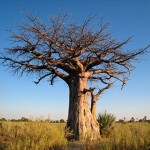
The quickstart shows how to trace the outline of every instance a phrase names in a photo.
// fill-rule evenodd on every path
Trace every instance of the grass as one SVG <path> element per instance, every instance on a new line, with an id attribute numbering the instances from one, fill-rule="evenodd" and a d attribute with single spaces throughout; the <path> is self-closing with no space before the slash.
<path id="1" fill-rule="evenodd" d="M 0 122 L 0 150 L 60 150 L 62 149 L 67 150 L 71 150 L 71 147 L 70 149 L 68 148 L 71 143 L 68 143 L 65 137 L 64 132 L 65 124 L 63 123 L 56 123 L 34 122 L 10 122 L 6 121 L 8 122 Z M 113 128 L 110 133 L 109 137 L 105 138 L 104 137 L 97 141 L 91 141 L 87 139 L 82 143 L 81 148 L 83 150 L 138 150 L 150 150 L 150 123 L 115 123 Z"/>
<path id="2" fill-rule="evenodd" d="M 102 143 L 101 141 L 99 146 L 101 148 L 99 149 L 110 150 L 150 150 L 150 124 L 148 123 L 128 123 L 124 124 L 116 123 L 114 126 L 113 130 L 111 131 L 110 136 L 108 139 L 102 139 Z"/>
<path id="3" fill-rule="evenodd" d="M 58 150 L 59 149 L 66 146 L 67 144 L 67 140 L 65 139 L 64 132 L 64 128 L 65 124 L 57 123 L 58 124 L 53 123 L 33 122 L 1 122 L 0 125 L 0 150 L 4 149 L 13 150 L 41 150 L 56 149 L 56 146 Z"/>

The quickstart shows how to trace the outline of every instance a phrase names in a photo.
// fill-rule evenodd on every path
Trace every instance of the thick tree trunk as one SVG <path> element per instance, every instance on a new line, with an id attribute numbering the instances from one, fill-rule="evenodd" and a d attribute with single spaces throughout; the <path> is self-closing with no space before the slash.
<path id="1" fill-rule="evenodd" d="M 86 139 L 84 138 L 89 138 L 93 140 L 99 138 L 100 134 L 99 133 L 99 127 L 98 123 L 92 115 L 89 103 L 89 93 L 87 90 L 87 78 L 82 77 L 72 77 L 70 81 L 69 87 L 70 91 L 69 100 L 69 108 L 67 125 L 73 132 L 73 138 L 77 140 Z"/>
<path id="2" fill-rule="evenodd" d="M 93 100 L 92 98 L 91 105 L 91 112 L 94 120 L 96 120 L 96 100 Z"/>

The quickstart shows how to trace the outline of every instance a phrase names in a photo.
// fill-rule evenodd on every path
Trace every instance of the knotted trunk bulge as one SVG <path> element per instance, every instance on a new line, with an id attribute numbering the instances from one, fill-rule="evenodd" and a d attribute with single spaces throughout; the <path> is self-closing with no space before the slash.
<path id="1" fill-rule="evenodd" d="M 99 130 L 99 125 L 96 119 L 92 115 L 89 103 L 89 97 L 90 93 L 87 90 L 87 78 L 83 77 L 72 77 L 70 81 L 69 88 L 69 108 L 67 125 L 73 132 L 73 138 L 77 140 L 81 140 L 87 138 L 91 138 L 89 139 L 94 140 L 100 137 Z"/>

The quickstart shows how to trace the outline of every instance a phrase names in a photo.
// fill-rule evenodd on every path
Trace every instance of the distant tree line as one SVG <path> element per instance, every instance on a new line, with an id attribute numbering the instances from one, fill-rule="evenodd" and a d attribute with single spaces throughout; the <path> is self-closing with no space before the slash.
<path id="1" fill-rule="evenodd" d="M 32 122 L 33 120 L 23 117 L 19 119 L 8 119 L 8 120 L 5 118 L 0 118 L 0 121 L 5 121 L 18 122 Z M 57 123 L 66 123 L 66 121 L 64 119 L 56 120 L 44 119 L 46 120 L 42 119 L 37 119 L 34 121 L 40 122 L 44 122 Z"/>
<path id="2" fill-rule="evenodd" d="M 150 119 L 147 119 L 147 116 L 145 116 L 141 119 L 136 118 L 136 119 L 133 117 L 132 116 L 130 120 L 128 120 L 124 117 L 123 119 L 119 119 L 118 121 L 115 121 L 120 123 L 135 122 L 146 122 L 150 123 Z M 20 119 L 8 119 L 8 120 L 5 118 L 0 118 L 0 121 L 4 121 L 19 122 L 31 122 L 34 120 L 30 119 L 29 119 L 25 117 L 21 117 Z M 39 122 L 43 122 L 58 123 L 65 123 L 67 122 L 63 119 L 58 120 L 44 119 L 36 119 L 35 121 Z"/>
<path id="3" fill-rule="evenodd" d="M 132 116 L 130 120 L 126 120 L 125 116 L 123 119 L 119 119 L 117 122 L 121 123 L 132 122 L 146 122 L 150 123 L 150 119 L 147 119 L 147 116 L 145 116 L 141 119 L 136 118 L 136 119 L 133 117 Z"/>

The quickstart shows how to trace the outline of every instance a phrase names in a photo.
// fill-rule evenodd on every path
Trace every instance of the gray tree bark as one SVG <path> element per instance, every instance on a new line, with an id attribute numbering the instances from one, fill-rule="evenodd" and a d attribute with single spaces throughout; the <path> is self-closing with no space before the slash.
<path id="1" fill-rule="evenodd" d="M 79 140 L 87 138 L 89 138 L 92 140 L 96 139 L 100 137 L 99 126 L 99 125 L 96 119 L 92 115 L 89 103 L 89 97 L 90 93 L 88 92 L 87 91 L 87 78 L 85 77 L 79 78 L 81 77 L 73 77 L 70 79 L 69 90 L 70 88 L 69 103 L 69 108 L 67 126 L 69 128 L 73 131 L 73 138 Z"/>
<path id="2" fill-rule="evenodd" d="M 91 104 L 91 112 L 94 119 L 96 120 L 96 100 L 92 99 Z"/>

